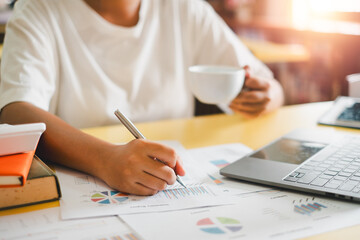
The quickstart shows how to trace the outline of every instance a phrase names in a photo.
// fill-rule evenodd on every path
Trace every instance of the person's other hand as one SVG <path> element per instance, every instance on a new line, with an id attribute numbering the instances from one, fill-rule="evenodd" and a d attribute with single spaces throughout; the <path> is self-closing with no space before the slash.
<path id="1" fill-rule="evenodd" d="M 111 187 L 125 193 L 140 195 L 152 195 L 164 189 L 169 185 L 175 184 L 176 178 L 176 174 L 181 176 L 185 175 L 182 162 L 174 150 L 166 146 L 149 141 L 136 139 L 124 145 L 116 146 L 114 145 L 110 151 L 109 157 L 102 162 L 100 177 Z M 155 160 L 155 158 L 159 159 L 160 161 Z"/>
<path id="2" fill-rule="evenodd" d="M 246 71 L 247 71 L 243 89 L 235 99 L 231 102 L 229 106 L 233 111 L 241 114 L 247 117 L 256 117 L 262 114 L 270 111 L 275 109 L 283 104 L 283 97 L 282 88 L 276 80 L 272 79 L 268 79 L 254 76 L 250 73 L 249 68 L 245 67 Z"/>

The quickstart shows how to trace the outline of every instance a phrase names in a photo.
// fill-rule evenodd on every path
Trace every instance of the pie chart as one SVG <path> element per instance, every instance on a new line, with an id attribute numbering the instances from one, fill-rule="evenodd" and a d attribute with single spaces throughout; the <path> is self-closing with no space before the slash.
<path id="1" fill-rule="evenodd" d="M 196 224 L 199 228 L 202 231 L 211 234 L 223 234 L 234 233 L 240 231 L 242 228 L 242 226 L 238 220 L 232 218 L 220 217 L 213 217 L 211 218 L 204 218 L 198 221 Z"/>
<path id="2" fill-rule="evenodd" d="M 102 204 L 114 204 L 123 202 L 127 200 L 128 200 L 128 196 L 125 194 L 121 193 L 117 191 L 100 191 L 102 192 L 97 192 L 92 195 L 91 197 L 91 201 L 96 202 Z"/>

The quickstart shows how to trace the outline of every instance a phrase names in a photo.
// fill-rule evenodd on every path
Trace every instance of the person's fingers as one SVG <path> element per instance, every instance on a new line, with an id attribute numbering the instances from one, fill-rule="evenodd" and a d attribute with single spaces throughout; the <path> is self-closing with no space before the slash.
<path id="1" fill-rule="evenodd" d="M 235 111 L 235 110 L 233 111 L 239 114 L 245 118 L 252 119 L 260 116 L 260 114 L 261 116 L 263 112 L 249 113 L 250 112 L 239 111 Z"/>
<path id="2" fill-rule="evenodd" d="M 270 98 L 267 92 L 263 91 L 248 91 L 246 92 L 241 92 L 238 96 L 238 97 L 233 100 L 232 103 L 238 104 L 247 103 L 266 103 L 270 101 Z"/>
<path id="3" fill-rule="evenodd" d="M 141 180 L 138 179 L 138 177 L 141 173 L 136 172 L 133 177 L 134 178 L 126 177 L 126 175 L 114 176 L 107 183 L 111 188 L 116 189 L 122 192 L 123 193 L 139 195 L 151 195 L 155 194 L 160 190 L 158 189 L 148 187 L 141 183 Z M 161 187 L 161 184 L 158 185 Z M 142 173 L 145 174 L 147 173 Z"/>
<path id="4" fill-rule="evenodd" d="M 244 113 L 247 115 L 258 116 L 267 109 L 265 104 L 255 104 L 251 105 L 247 104 L 230 104 L 229 106 L 234 112 L 239 113 Z"/>
<path id="5" fill-rule="evenodd" d="M 185 175 L 185 171 L 182 159 L 180 157 L 177 159 L 177 163 L 175 167 L 175 173 L 178 175 L 183 176 Z"/>
<path id="6" fill-rule="evenodd" d="M 230 106 L 229 106 L 233 111 L 238 112 L 245 112 L 251 114 L 257 114 L 262 112 L 266 110 L 266 104 L 230 104 Z"/>
<path id="7" fill-rule="evenodd" d="M 178 156 L 175 150 L 171 148 L 161 144 L 152 142 L 146 140 L 142 140 L 137 144 L 142 144 L 142 146 L 137 146 L 140 148 L 146 148 L 146 154 L 151 158 L 155 159 L 155 158 L 162 162 L 169 167 L 174 169 L 176 165 L 178 157 Z"/>
<path id="8" fill-rule="evenodd" d="M 254 90 L 265 90 L 269 89 L 270 85 L 269 81 L 266 80 L 261 78 L 252 77 L 248 77 L 245 82 L 244 85 L 247 89 Z"/>
<path id="9" fill-rule="evenodd" d="M 243 68 L 245 71 L 245 79 L 250 78 L 251 74 L 250 71 L 250 67 L 247 65 L 246 64 Z"/>
<path id="10" fill-rule="evenodd" d="M 233 100 L 229 106 L 233 111 L 238 112 L 242 112 L 250 114 L 257 115 L 266 110 L 268 104 L 270 100 L 268 96 L 267 92 L 259 91 L 248 91 L 250 92 L 245 92 L 240 94 L 237 98 Z"/>
<path id="11" fill-rule="evenodd" d="M 174 170 L 163 164 L 151 159 L 147 159 L 143 165 L 138 166 L 134 168 L 124 170 L 123 173 L 118 176 L 114 176 L 114 177 L 109 185 L 114 188 L 134 194 L 149 195 L 155 194 L 159 191 L 164 190 L 168 184 L 174 184 L 176 180 Z M 158 164 L 163 168 L 161 171 L 152 168 L 147 170 L 154 171 L 156 175 L 151 174 L 145 170 L 153 161 L 155 165 Z"/>
<path id="12" fill-rule="evenodd" d="M 175 172 L 179 170 L 179 174 L 183 175 L 185 174 L 180 157 L 176 154 L 175 150 L 164 145 L 144 140 L 140 140 L 137 147 L 144 148 L 148 149 L 142 153 L 145 154 L 141 157 L 145 158 L 148 157 L 150 161 L 143 161 L 143 170 L 156 177 L 162 179 L 170 185 L 174 184 L 176 180 Z"/>
<path id="13" fill-rule="evenodd" d="M 155 159 L 150 159 L 150 157 L 148 161 L 144 161 L 144 163 L 142 167 L 143 171 L 148 174 L 161 180 L 170 185 L 174 184 L 176 180 L 175 171 L 171 168 L 163 163 Z"/>
<path id="14" fill-rule="evenodd" d="M 176 173 L 183 176 L 185 173 L 181 160 L 174 150 L 166 146 L 156 143 L 141 139 L 136 139 L 124 145 L 116 146 L 112 148 L 112 152 L 106 160 L 106 164 L 103 164 L 104 169 L 101 169 L 102 179 L 110 186 L 123 192 L 127 192 L 132 194 L 147 195 L 151 195 L 156 193 L 161 190 L 165 189 L 167 185 L 173 185 L 176 181 Z"/>
<path id="15" fill-rule="evenodd" d="M 162 179 L 155 176 L 148 172 L 141 172 L 137 178 L 137 183 L 142 185 L 148 188 L 153 189 L 158 191 L 166 189 L 168 183 Z M 172 184 L 176 183 L 175 182 L 175 175 L 173 170 L 169 173 L 171 174 L 172 171 L 172 175 L 174 175 L 174 180 Z M 166 167 L 169 169 L 171 168 Z"/>
<path id="16" fill-rule="evenodd" d="M 131 190 L 128 192 L 131 192 L 131 194 L 146 196 L 154 195 L 155 194 L 159 192 L 159 191 L 148 187 L 143 185 L 144 184 L 138 183 L 136 183 L 131 186 Z"/>

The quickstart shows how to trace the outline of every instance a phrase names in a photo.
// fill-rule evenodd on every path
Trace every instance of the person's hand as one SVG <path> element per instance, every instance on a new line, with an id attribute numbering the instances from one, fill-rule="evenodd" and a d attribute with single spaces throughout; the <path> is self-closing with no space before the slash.
<path id="1" fill-rule="evenodd" d="M 282 89 L 280 85 L 276 80 L 272 79 L 268 79 L 254 76 L 250 73 L 249 68 L 245 67 L 246 72 L 246 76 L 243 89 L 235 99 L 231 102 L 229 106 L 233 111 L 241 114 L 247 117 L 256 117 L 262 114 L 273 110 L 279 107 L 283 104 L 283 94 Z"/>
<path id="2" fill-rule="evenodd" d="M 102 164 L 100 177 L 111 187 L 125 193 L 140 195 L 152 195 L 160 191 L 165 189 L 167 185 L 173 185 L 176 181 L 176 174 L 181 176 L 185 175 L 181 160 L 174 150 L 166 146 L 149 141 L 136 139 L 124 145 L 116 146 L 112 146 L 111 153 L 108 158 L 103 160 Z M 154 158 L 161 160 L 159 161 L 155 160 Z"/>

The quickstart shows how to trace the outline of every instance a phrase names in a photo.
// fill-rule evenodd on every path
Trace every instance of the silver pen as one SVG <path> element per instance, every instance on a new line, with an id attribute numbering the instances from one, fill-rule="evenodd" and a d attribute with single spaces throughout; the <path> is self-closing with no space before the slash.
<path id="1" fill-rule="evenodd" d="M 145 138 L 141 133 L 129 119 L 117 109 L 114 113 L 120 121 L 130 132 L 136 139 L 145 139 Z M 176 176 L 176 181 L 181 185 L 186 188 L 186 185 L 182 182 L 181 178 L 177 175 Z M 158 161 L 164 163 L 164 162 L 156 158 L 154 159 Z"/>

